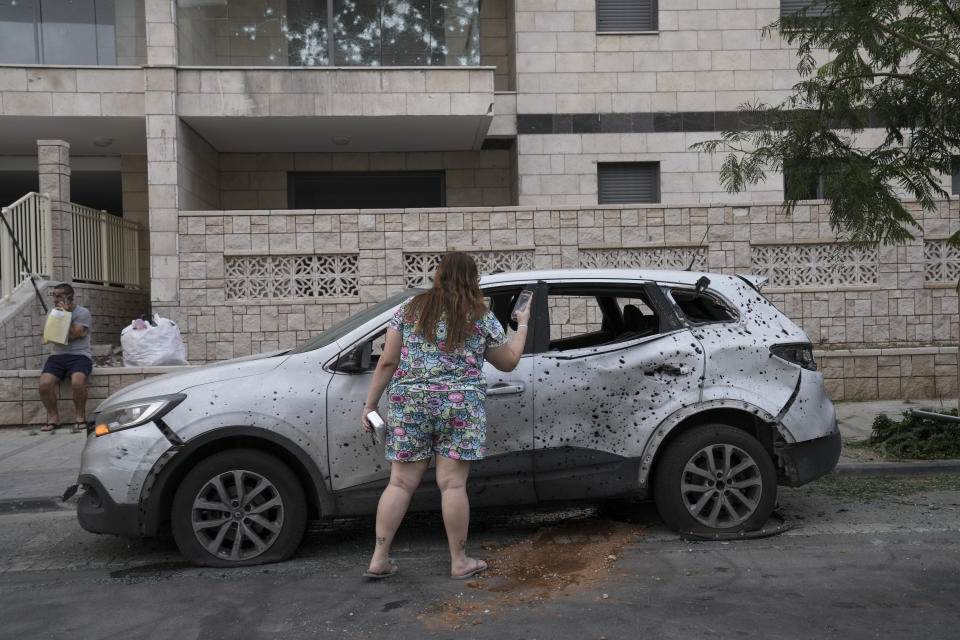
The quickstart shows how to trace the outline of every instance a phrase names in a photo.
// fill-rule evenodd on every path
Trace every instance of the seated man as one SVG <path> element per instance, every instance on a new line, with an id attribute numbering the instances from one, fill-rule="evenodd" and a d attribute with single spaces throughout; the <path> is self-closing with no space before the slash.
<path id="1" fill-rule="evenodd" d="M 92 369 L 92 356 L 90 330 L 92 319 L 89 310 L 75 304 L 73 287 L 66 283 L 55 286 L 53 293 L 54 303 L 57 309 L 72 312 L 67 345 L 53 344 L 52 354 L 47 360 L 39 380 L 40 398 L 47 412 L 48 421 L 40 430 L 46 432 L 54 432 L 60 425 L 54 386 L 69 375 L 72 384 L 75 415 L 72 431 L 77 433 L 86 431 L 85 407 L 87 396 L 86 380 Z"/>

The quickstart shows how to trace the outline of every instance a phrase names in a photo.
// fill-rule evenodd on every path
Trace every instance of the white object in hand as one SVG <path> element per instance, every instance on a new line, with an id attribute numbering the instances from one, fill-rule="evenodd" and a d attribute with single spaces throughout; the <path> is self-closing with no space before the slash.
<path id="1" fill-rule="evenodd" d="M 367 419 L 374 428 L 374 437 L 377 443 L 384 443 L 385 435 L 386 426 L 384 421 L 380 415 L 375 411 L 372 411 L 367 414 Z"/>

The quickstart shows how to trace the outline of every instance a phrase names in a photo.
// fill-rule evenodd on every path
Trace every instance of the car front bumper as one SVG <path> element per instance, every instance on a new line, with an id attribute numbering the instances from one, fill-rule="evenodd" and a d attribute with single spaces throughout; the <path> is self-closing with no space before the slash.
<path id="1" fill-rule="evenodd" d="M 83 492 L 80 496 L 77 507 L 77 518 L 82 528 L 93 533 L 102 533 L 118 535 L 128 537 L 139 537 L 141 534 L 139 504 L 124 504 L 115 502 L 98 479 L 90 475 L 81 474 L 78 479 L 78 483 L 82 486 Z"/>
<path id="2" fill-rule="evenodd" d="M 841 451 L 841 433 L 837 430 L 829 435 L 823 437 L 796 443 L 780 445 L 776 450 L 780 463 L 781 472 L 780 477 L 780 483 L 789 486 L 799 486 L 812 481 L 829 473 L 836 467 Z"/>

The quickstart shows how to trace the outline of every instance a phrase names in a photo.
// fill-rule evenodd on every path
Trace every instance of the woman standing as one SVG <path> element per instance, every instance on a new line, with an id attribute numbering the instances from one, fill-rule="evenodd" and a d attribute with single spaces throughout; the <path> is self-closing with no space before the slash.
<path id="1" fill-rule="evenodd" d="M 389 409 L 385 417 L 387 423 L 386 458 L 391 461 L 391 478 L 378 503 L 375 549 L 364 577 L 381 579 L 396 574 L 397 566 L 389 559 L 390 546 L 432 456 L 436 453 L 436 478 L 441 494 L 441 508 L 451 556 L 451 578 L 462 579 L 478 574 L 488 567 L 485 561 L 466 556 L 469 510 L 466 484 L 471 462 L 484 457 L 486 421 L 485 412 L 486 382 L 482 372 L 484 358 L 503 372 L 515 369 L 524 349 L 531 304 L 517 314 L 517 333 L 508 340 L 498 320 L 485 306 L 473 257 L 456 251 L 445 255 L 438 266 L 431 289 L 407 301 L 398 310 L 387 329 L 385 347 L 379 359 L 363 409 L 362 422 L 366 431 L 373 431 L 366 414 L 377 409 L 381 395 L 389 383 Z"/>

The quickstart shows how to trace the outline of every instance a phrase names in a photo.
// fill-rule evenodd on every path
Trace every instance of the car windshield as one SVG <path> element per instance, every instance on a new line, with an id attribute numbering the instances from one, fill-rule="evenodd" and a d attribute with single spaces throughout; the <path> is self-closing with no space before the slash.
<path id="1" fill-rule="evenodd" d="M 306 352 L 320 348 L 332 343 L 341 337 L 354 330 L 385 311 L 422 292 L 424 289 L 409 289 L 400 294 L 395 295 L 381 302 L 367 308 L 335 324 L 325 331 L 304 343 L 290 352 L 292 354 Z"/>

